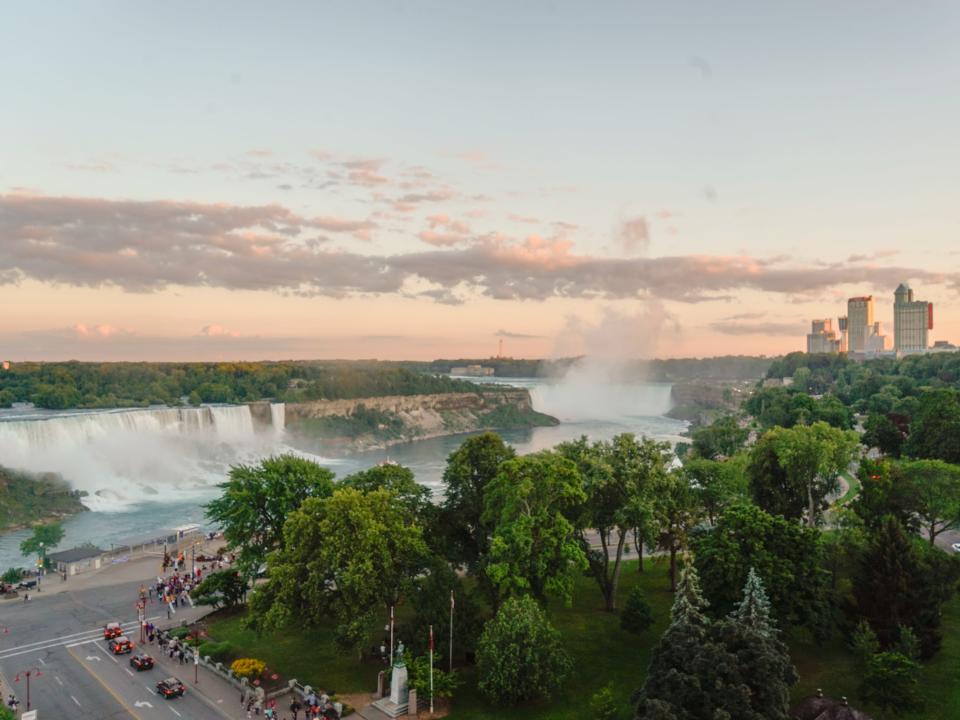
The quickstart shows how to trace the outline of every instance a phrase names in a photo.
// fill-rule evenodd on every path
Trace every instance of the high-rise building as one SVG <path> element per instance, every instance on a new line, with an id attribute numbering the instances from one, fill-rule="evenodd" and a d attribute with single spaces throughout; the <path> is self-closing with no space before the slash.
<path id="1" fill-rule="evenodd" d="M 811 326 L 811 331 L 807 336 L 807 353 L 836 353 L 840 351 L 840 341 L 833 330 L 831 319 L 817 319 L 812 321 Z"/>
<path id="2" fill-rule="evenodd" d="M 895 291 L 894 312 L 894 348 L 898 355 L 905 355 L 926 352 L 928 348 L 928 331 L 933 328 L 933 303 L 915 300 L 912 289 L 902 282 Z"/>
<path id="3" fill-rule="evenodd" d="M 851 297 L 848 301 L 847 325 L 848 329 L 848 352 L 853 353 L 864 353 L 866 349 L 866 343 L 872 332 L 874 323 L 874 302 L 872 296 Z"/>
<path id="4" fill-rule="evenodd" d="M 869 358 L 873 358 L 885 355 L 889 355 L 889 348 L 888 337 L 883 334 L 881 322 L 877 321 L 871 326 L 870 331 L 865 341 L 863 353 L 864 357 Z"/>
<path id="5" fill-rule="evenodd" d="M 848 352 L 848 319 L 845 315 L 838 318 L 838 324 L 840 347 L 839 352 Z"/>

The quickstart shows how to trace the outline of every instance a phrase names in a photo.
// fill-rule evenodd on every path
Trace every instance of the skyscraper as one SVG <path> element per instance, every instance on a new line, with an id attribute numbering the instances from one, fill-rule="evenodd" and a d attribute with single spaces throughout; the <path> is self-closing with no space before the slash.
<path id="1" fill-rule="evenodd" d="M 901 283 L 895 291 L 894 312 L 894 348 L 898 355 L 926 352 L 928 348 L 928 330 L 933 329 L 933 306 L 930 302 L 914 300 L 913 291 L 907 284 Z"/>
<path id="2" fill-rule="evenodd" d="M 874 302 L 872 296 L 851 297 L 848 301 L 847 326 L 848 330 L 848 352 L 853 353 L 864 353 L 866 346 L 867 339 L 872 333 L 874 322 Z"/>
<path id="3" fill-rule="evenodd" d="M 811 324 L 811 331 L 807 336 L 807 353 L 836 353 L 840 351 L 840 342 L 832 328 L 832 319 L 823 319 L 813 320 Z"/>

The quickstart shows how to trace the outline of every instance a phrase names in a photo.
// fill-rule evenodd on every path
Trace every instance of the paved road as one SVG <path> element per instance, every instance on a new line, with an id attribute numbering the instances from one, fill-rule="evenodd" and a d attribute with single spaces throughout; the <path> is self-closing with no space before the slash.
<path id="1" fill-rule="evenodd" d="M 139 642 L 136 601 L 141 580 L 125 580 L 114 584 L 85 587 L 76 582 L 76 589 L 57 588 L 58 592 L 44 592 L 32 595 L 29 604 L 18 600 L 0 602 L 0 675 L 4 696 L 13 691 L 21 701 L 21 711 L 26 709 L 26 685 L 24 680 L 14 682 L 16 674 L 36 667 L 42 674 L 31 678 L 31 704 L 41 718 L 91 718 L 149 720 L 207 719 L 226 716 L 210 699 L 192 691 L 193 668 L 163 662 L 152 670 L 136 673 L 129 666 L 129 656 L 114 657 L 109 652 L 102 636 L 102 626 L 109 621 L 121 622 L 133 642 Z M 165 700 L 154 692 L 156 681 L 175 673 L 189 685 L 184 698 Z M 168 623 L 165 609 L 152 602 L 147 604 L 147 618 L 161 625 L 175 624 L 182 619 L 193 620 L 201 611 L 183 608 Z M 50 590 L 60 580 L 47 580 Z"/>

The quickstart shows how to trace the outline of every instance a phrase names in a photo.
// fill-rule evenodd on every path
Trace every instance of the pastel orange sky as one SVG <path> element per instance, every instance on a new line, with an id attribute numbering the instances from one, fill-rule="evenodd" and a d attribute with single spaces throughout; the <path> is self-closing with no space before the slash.
<path id="1" fill-rule="evenodd" d="M 847 296 L 874 293 L 878 318 L 891 330 L 893 289 L 902 281 L 936 306 L 933 339 L 960 341 L 959 96 L 946 91 L 960 80 L 960 6 L 944 3 L 882 4 L 869 10 L 815 3 L 786 9 L 757 1 L 706 9 L 700 4 L 613 3 L 608 6 L 420 3 L 363 3 L 292 3 L 284 14 L 243 1 L 225 8 L 147 7 L 112 1 L 92 7 L 27 8 L 0 28 L 4 106 L 0 171 L 0 359 L 155 360 L 484 357 L 498 351 L 525 358 L 590 353 L 624 356 L 776 354 L 802 349 L 810 318 L 844 315 Z"/>

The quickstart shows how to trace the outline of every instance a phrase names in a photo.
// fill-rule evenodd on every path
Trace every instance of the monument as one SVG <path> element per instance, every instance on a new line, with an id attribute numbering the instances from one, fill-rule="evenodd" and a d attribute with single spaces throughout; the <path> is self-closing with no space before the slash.
<path id="1" fill-rule="evenodd" d="M 404 646 L 400 641 L 395 654 L 395 661 L 392 667 L 390 686 L 390 694 L 388 698 L 383 698 L 374 702 L 373 705 L 389 717 L 394 718 L 407 715 L 409 700 L 408 671 L 404 661 Z"/>

